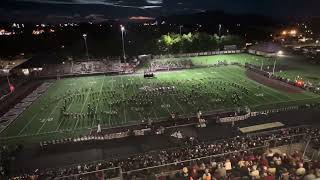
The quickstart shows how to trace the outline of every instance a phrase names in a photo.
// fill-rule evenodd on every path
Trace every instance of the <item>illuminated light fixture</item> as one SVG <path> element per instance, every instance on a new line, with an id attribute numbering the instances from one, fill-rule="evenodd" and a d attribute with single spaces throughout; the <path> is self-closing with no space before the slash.
<path id="1" fill-rule="evenodd" d="M 277 52 L 278 57 L 279 56 L 283 55 L 283 50 L 282 52 L 281 50 Z"/>
<path id="2" fill-rule="evenodd" d="M 297 33 L 297 31 L 295 30 L 291 30 L 290 32 L 290 36 L 291 35 L 295 36 Z"/>

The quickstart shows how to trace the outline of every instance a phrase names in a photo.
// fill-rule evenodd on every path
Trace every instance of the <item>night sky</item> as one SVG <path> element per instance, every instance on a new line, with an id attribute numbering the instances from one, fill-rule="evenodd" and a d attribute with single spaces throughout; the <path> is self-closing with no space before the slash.
<path id="1" fill-rule="evenodd" d="M 154 17 L 175 14 L 180 14 L 201 12 L 209 10 L 221 10 L 230 13 L 253 13 L 276 17 L 295 17 L 316 16 L 320 15 L 320 11 L 318 9 L 320 5 L 320 0 L 1 0 L 0 4 L 0 20 L 19 20 L 26 21 L 30 20 L 34 21 L 41 20 L 41 21 L 48 20 L 91 20 L 102 21 L 108 19 L 122 19 L 129 18 L 133 16 Z"/>

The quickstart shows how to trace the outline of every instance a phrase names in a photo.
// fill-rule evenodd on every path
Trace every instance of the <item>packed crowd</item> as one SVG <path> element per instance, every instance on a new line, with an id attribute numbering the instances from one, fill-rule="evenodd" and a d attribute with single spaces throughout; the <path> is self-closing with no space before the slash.
<path id="1" fill-rule="evenodd" d="M 11 161 L 16 155 L 17 154 L 21 151 L 23 147 L 20 145 L 18 145 L 14 147 L 2 146 L 0 146 L 0 179 L 2 179 L 2 177 L 6 177 L 7 174 L 10 174 L 11 168 L 10 170 L 11 165 Z"/>
<path id="2" fill-rule="evenodd" d="M 181 161 L 193 159 L 200 159 L 203 157 L 221 154 L 229 154 L 250 149 L 269 146 L 270 147 L 284 145 L 292 143 L 299 142 L 308 136 L 318 141 L 320 134 L 320 130 L 316 128 L 302 127 L 283 129 L 267 133 L 261 133 L 248 136 L 240 136 L 229 139 L 211 142 L 200 142 L 195 139 L 190 139 L 186 140 L 186 146 L 178 148 L 156 151 L 132 156 L 126 159 L 115 159 L 111 161 L 106 161 L 97 163 L 75 166 L 75 167 L 50 170 L 41 170 L 34 172 L 21 172 L 18 174 L 24 174 L 23 178 L 31 175 L 43 178 L 48 178 L 68 176 L 95 170 L 100 170 L 103 168 L 108 168 L 121 167 L 122 171 L 126 173 L 125 179 L 131 179 L 136 173 L 128 173 L 133 170 L 164 165 L 164 164 L 175 163 L 179 164 Z"/>
<path id="3" fill-rule="evenodd" d="M 188 68 L 192 67 L 193 65 L 192 61 L 189 59 L 175 60 L 177 59 L 164 59 L 166 60 L 160 59 L 162 60 L 155 60 L 151 62 L 150 61 L 149 69 L 150 67 L 149 71 L 155 71 L 168 70 L 172 70 Z"/>
<path id="4" fill-rule="evenodd" d="M 75 75 L 87 74 L 100 73 L 104 73 L 121 72 L 123 69 L 120 63 L 103 61 L 88 61 L 84 62 L 64 62 L 61 64 L 55 64 L 45 65 L 41 68 L 35 71 L 32 70 L 31 74 L 35 76 L 44 77 L 68 76 Z"/>
<path id="5" fill-rule="evenodd" d="M 218 158 L 214 158 L 209 161 L 199 161 L 194 163 L 188 167 L 184 167 L 182 171 L 170 176 L 164 177 L 167 179 L 202 180 L 211 180 L 242 179 L 249 179 L 254 180 L 258 179 L 265 180 L 304 180 L 312 180 L 320 178 L 320 164 L 316 161 L 307 162 L 303 161 L 302 152 L 296 151 L 292 154 L 283 153 L 270 150 L 266 152 L 259 150 L 254 151 L 242 152 L 226 156 L 222 156 Z"/>

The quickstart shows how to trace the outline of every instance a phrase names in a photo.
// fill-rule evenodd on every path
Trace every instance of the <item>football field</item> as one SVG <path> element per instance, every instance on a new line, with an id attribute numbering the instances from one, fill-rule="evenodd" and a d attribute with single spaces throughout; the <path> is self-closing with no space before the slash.
<path id="1" fill-rule="evenodd" d="M 172 114 L 185 117 L 195 116 L 199 110 L 206 114 L 210 114 L 219 111 L 232 111 L 249 107 L 252 111 L 310 103 L 319 101 L 320 96 L 309 92 L 297 93 L 290 93 L 279 91 L 258 83 L 247 77 L 245 69 L 238 66 L 231 65 L 225 66 L 182 70 L 156 73 L 155 78 L 151 79 L 144 78 L 142 74 L 130 75 L 108 76 L 104 75 L 63 79 L 55 81 L 48 91 L 38 99 L 1 134 L 1 139 L 23 143 L 78 136 L 87 134 L 100 123 L 103 128 L 132 125 L 150 121 L 161 121 L 170 119 Z"/>

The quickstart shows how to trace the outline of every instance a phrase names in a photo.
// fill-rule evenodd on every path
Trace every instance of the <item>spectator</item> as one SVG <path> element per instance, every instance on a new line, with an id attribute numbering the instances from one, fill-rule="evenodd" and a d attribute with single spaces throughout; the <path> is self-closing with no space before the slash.
<path id="1" fill-rule="evenodd" d="M 185 167 L 182 169 L 182 173 L 183 179 L 187 180 L 191 179 L 190 178 L 188 171 L 188 169 L 189 168 Z"/>
<path id="2" fill-rule="evenodd" d="M 289 180 L 290 178 L 290 176 L 288 171 L 285 167 L 282 172 L 280 177 L 281 177 L 282 180 Z"/>
<path id="3" fill-rule="evenodd" d="M 208 169 L 205 169 L 205 172 L 202 177 L 203 180 L 211 180 L 211 175 Z"/>
<path id="4" fill-rule="evenodd" d="M 316 179 L 316 177 L 314 173 L 314 170 L 312 169 L 310 169 L 308 174 L 302 179 L 305 180 L 312 180 Z"/>
<path id="5" fill-rule="evenodd" d="M 215 172 L 215 176 L 219 179 L 225 179 L 227 174 L 226 171 L 226 169 L 221 165 L 223 164 L 218 164 L 218 167 Z"/>
<path id="6" fill-rule="evenodd" d="M 251 167 L 253 168 L 252 169 L 250 173 L 251 179 L 256 180 L 256 179 L 260 179 L 259 171 L 257 170 L 257 166 L 255 165 Z"/>
<path id="7" fill-rule="evenodd" d="M 300 176 L 300 177 L 304 175 L 306 172 L 305 168 L 303 167 L 303 163 L 299 163 L 298 165 L 299 167 L 296 171 L 296 175 Z"/>
<path id="8" fill-rule="evenodd" d="M 225 168 L 228 174 L 229 173 L 230 173 L 232 169 L 232 165 L 229 159 L 227 159 L 225 163 Z"/>

